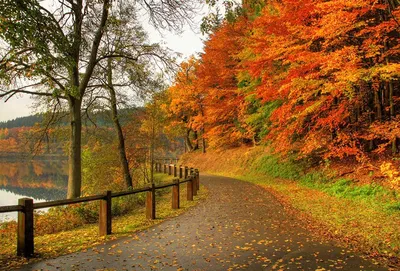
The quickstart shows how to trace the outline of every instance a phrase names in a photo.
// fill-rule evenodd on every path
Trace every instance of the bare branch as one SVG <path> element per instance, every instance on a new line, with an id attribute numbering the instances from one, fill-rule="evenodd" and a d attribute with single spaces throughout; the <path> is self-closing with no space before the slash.
<path id="1" fill-rule="evenodd" d="M 5 101 L 6 102 L 13 96 L 19 93 L 34 95 L 41 96 L 54 97 L 53 94 L 49 93 L 36 92 L 34 91 L 25 90 L 25 88 L 41 85 L 41 83 L 31 85 L 22 87 L 23 88 L 13 89 L 8 91 L 0 90 L 4 93 L 0 93 L 0 98 L 2 98 L 8 96 Z M 58 95 L 56 96 L 60 99 L 67 99 L 63 96 Z"/>

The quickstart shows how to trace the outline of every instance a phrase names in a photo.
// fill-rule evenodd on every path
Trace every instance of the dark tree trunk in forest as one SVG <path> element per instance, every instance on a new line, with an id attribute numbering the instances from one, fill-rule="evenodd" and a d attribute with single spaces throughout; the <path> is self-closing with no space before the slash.
<path id="1" fill-rule="evenodd" d="M 395 110 L 393 98 L 394 91 L 393 82 L 392 80 L 389 80 L 386 85 L 386 89 L 388 93 L 389 105 L 389 112 L 390 118 L 392 121 L 395 116 Z M 394 138 L 392 142 L 392 153 L 393 155 L 397 153 L 397 138 Z M 390 62 L 389 58 L 387 55 L 385 58 L 386 64 L 389 64 Z M 386 52 L 388 49 L 388 45 L 386 41 L 384 48 Z"/>
<path id="2" fill-rule="evenodd" d="M 382 121 L 382 107 L 380 99 L 379 100 L 380 94 L 380 90 L 374 90 L 374 104 L 376 111 L 376 119 L 380 121 Z"/>
<path id="3" fill-rule="evenodd" d="M 199 148 L 199 139 L 197 131 L 195 131 L 193 132 L 194 136 L 194 139 L 195 143 L 193 147 L 193 151 L 196 150 L 200 149 Z"/>
<path id="4" fill-rule="evenodd" d="M 107 65 L 107 80 L 108 90 L 110 95 L 111 115 L 115 130 L 117 135 L 118 143 L 118 149 L 119 157 L 123 173 L 124 180 L 127 188 L 130 189 L 133 187 L 132 178 L 130 174 L 129 167 L 128 159 L 127 158 L 125 146 L 125 142 L 121 125 L 119 120 L 118 113 L 116 95 L 112 80 L 112 59 L 109 57 Z"/>

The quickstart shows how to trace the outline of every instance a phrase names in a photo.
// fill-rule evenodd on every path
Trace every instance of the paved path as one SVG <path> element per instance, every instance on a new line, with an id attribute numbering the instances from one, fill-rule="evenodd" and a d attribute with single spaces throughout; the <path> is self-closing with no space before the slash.
<path id="1" fill-rule="evenodd" d="M 137 234 L 137 238 L 124 238 L 90 249 L 86 252 L 76 253 L 26 266 L 21 270 L 211 270 L 353 270 L 386 270 L 362 259 L 353 253 L 330 244 L 316 240 L 293 218 L 287 215 L 282 207 L 268 192 L 254 185 L 229 178 L 202 175 L 201 181 L 210 191 L 208 199 L 179 217 L 164 222 L 152 228 Z"/>

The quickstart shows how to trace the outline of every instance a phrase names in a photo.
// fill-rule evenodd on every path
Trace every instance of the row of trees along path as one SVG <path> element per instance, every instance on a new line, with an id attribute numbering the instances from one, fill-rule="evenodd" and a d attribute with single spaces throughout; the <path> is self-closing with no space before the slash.
<path id="1" fill-rule="evenodd" d="M 263 189 L 255 185 L 229 178 L 206 175 L 201 175 L 201 182 L 210 192 L 206 200 L 179 217 L 169 220 L 147 230 L 137 233 L 132 236 L 109 242 L 86 251 L 72 254 L 26 266 L 21 270 L 187 270 L 349 270 L 388 270 L 364 259 L 351 250 L 338 247 L 334 244 L 320 240 L 309 233 L 299 221 L 286 213 L 283 207 L 273 196 Z"/>

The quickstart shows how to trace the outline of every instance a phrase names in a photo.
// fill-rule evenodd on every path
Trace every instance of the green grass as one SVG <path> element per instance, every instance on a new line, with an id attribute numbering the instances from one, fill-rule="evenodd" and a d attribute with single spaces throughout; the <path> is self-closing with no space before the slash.
<path id="1" fill-rule="evenodd" d="M 340 198 L 343 198 L 367 204 L 376 209 L 380 209 L 383 211 L 391 213 L 396 213 L 400 211 L 400 195 L 393 190 L 390 190 L 378 184 L 369 184 L 357 185 L 351 180 L 343 178 L 337 180 L 328 178 L 322 172 L 312 172 L 301 177 L 299 183 L 304 186 L 325 192 L 330 195 Z"/>
<path id="2" fill-rule="evenodd" d="M 400 195 L 394 191 L 377 184 L 371 184 L 357 185 L 351 180 L 342 178 L 340 179 L 335 179 L 331 177 L 327 177 L 323 172 L 311 172 L 304 175 L 302 162 L 292 159 L 280 160 L 276 155 L 264 155 L 256 159 L 251 166 L 251 175 L 264 175 L 269 177 L 296 181 L 299 185 L 324 192 L 334 197 L 343 198 L 359 202 L 361 201 L 373 207 L 389 213 L 396 213 L 400 211 Z"/>
<path id="3" fill-rule="evenodd" d="M 252 166 L 252 170 L 258 173 L 263 174 L 276 178 L 281 178 L 288 179 L 292 180 L 297 179 L 301 176 L 302 168 L 291 160 L 285 161 L 280 161 L 278 157 L 274 155 L 265 155 L 257 159 Z"/>

